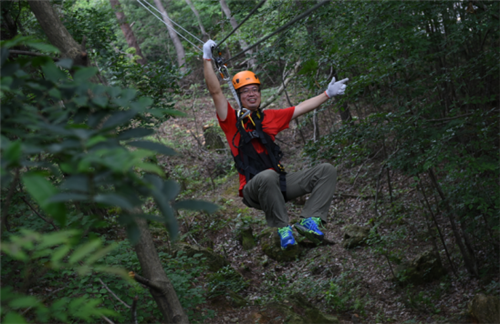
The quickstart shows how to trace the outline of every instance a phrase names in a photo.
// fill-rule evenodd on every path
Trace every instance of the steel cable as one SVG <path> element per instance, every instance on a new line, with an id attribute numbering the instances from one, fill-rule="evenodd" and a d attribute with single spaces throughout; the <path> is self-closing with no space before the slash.
<path id="1" fill-rule="evenodd" d="M 156 8 L 152 5 L 146 1 L 143 1 L 146 3 L 154 9 L 159 13 L 177 26 L 202 43 L 204 42 L 202 41 L 183 28 L 183 27 L 176 23 L 171 19 L 162 13 Z M 159 17 L 142 3 L 141 0 L 135 0 L 159 20 L 169 28 L 171 28 L 164 20 Z M 202 50 L 188 39 L 181 34 L 174 29 L 176 28 L 172 28 L 173 31 L 178 35 L 184 39 L 199 50 L 199 51 L 203 51 Z"/>
<path id="2" fill-rule="evenodd" d="M 255 11 L 263 5 L 266 1 L 267 0 L 262 0 L 247 16 L 247 17 L 243 19 L 238 26 L 237 26 L 224 38 L 218 43 L 217 42 L 217 46 L 219 46 L 227 39 L 247 20 L 253 15 Z"/>
<path id="3" fill-rule="evenodd" d="M 264 41 L 286 29 L 299 20 L 306 17 L 312 13 L 315 10 L 321 6 L 331 1 L 328 0 L 324 0 L 308 10 L 302 14 L 298 16 L 274 32 L 260 40 L 251 46 L 248 47 L 230 58 L 226 60 L 224 60 L 224 64 L 230 61 L 244 53 L 249 50 L 255 47 Z"/>

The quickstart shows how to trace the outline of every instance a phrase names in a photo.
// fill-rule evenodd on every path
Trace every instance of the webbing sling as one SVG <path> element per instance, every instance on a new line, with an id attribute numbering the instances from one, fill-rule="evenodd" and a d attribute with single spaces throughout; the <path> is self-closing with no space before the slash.
<path id="1" fill-rule="evenodd" d="M 280 162 L 283 154 L 278 145 L 276 145 L 270 136 L 262 130 L 262 123 L 264 115 L 260 110 L 259 113 L 253 112 L 251 117 L 255 125 L 255 129 L 249 132 L 246 131 L 243 125 L 237 122 L 237 128 L 240 135 L 240 142 L 237 147 L 234 142 L 237 132 L 233 138 L 233 144 L 238 150 L 238 155 L 233 157 L 235 161 L 236 167 L 239 173 L 244 175 L 247 183 L 256 175 L 263 170 L 274 169 L 280 175 L 280 189 L 286 202 L 286 172 Z M 268 153 L 258 153 L 251 142 L 253 139 L 259 139 L 266 149 Z"/>

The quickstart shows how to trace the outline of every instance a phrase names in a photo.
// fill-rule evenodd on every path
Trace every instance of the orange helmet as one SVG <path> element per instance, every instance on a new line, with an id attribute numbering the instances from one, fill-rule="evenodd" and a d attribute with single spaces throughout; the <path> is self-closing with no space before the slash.
<path id="1" fill-rule="evenodd" d="M 259 84 L 260 86 L 260 81 L 256 74 L 254 72 L 250 71 L 243 71 L 238 73 L 232 78 L 232 83 L 235 89 L 236 90 L 244 86 L 251 84 Z"/>

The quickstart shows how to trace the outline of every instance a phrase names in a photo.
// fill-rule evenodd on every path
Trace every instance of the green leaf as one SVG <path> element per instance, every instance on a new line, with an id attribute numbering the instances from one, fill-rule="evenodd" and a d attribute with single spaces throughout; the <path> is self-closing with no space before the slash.
<path id="1" fill-rule="evenodd" d="M 99 194 L 95 196 L 93 200 L 96 202 L 105 204 L 111 206 L 115 206 L 119 207 L 123 209 L 129 209 L 129 210 L 133 208 L 133 206 L 130 202 L 120 195 L 111 193 L 112 194 Z"/>
<path id="2" fill-rule="evenodd" d="M 127 145 L 134 147 L 136 147 L 149 150 L 165 155 L 170 156 L 178 154 L 172 149 L 162 144 L 148 141 L 135 141 L 133 142 L 128 142 Z"/>
<path id="3" fill-rule="evenodd" d="M 114 114 L 107 119 L 104 123 L 102 127 L 103 129 L 112 128 L 123 124 L 129 121 L 135 116 L 137 115 L 137 112 L 133 110 L 129 110 L 125 111 L 120 111 Z"/>
<path id="4" fill-rule="evenodd" d="M 74 252 L 69 259 L 69 264 L 73 264 L 79 261 L 85 257 L 89 254 L 93 252 L 99 247 L 101 246 L 102 242 L 98 239 L 94 239 L 79 247 Z"/>
<path id="5" fill-rule="evenodd" d="M 82 201 L 86 201 L 89 197 L 87 195 L 75 193 L 57 193 L 49 198 L 48 201 L 52 203 L 57 202 Z"/>
<path id="6" fill-rule="evenodd" d="M 62 98 L 61 92 L 56 88 L 52 88 L 52 89 L 48 91 L 48 94 L 52 97 L 58 100 L 61 100 Z"/>
<path id="7" fill-rule="evenodd" d="M 136 223 L 134 221 L 126 226 L 126 230 L 127 236 L 131 244 L 134 245 L 138 243 L 140 238 L 140 231 Z"/>
<path id="8" fill-rule="evenodd" d="M 67 256 L 70 251 L 71 251 L 71 247 L 67 245 L 64 245 L 54 250 L 51 255 L 51 262 L 54 264 L 58 264 L 60 260 Z"/>
<path id="9" fill-rule="evenodd" d="M 13 300 L 9 302 L 9 306 L 15 309 L 24 308 L 35 306 L 35 307 L 39 305 L 39 301 L 33 296 L 22 296 L 24 297 L 13 299 Z"/>
<path id="10" fill-rule="evenodd" d="M 9 162 L 9 164 L 18 164 L 20 159 L 22 150 L 21 149 L 21 140 L 17 140 L 13 142 L 10 142 L 5 150 L 2 155 L 2 159 L 3 158 Z"/>
<path id="11" fill-rule="evenodd" d="M 91 78 L 98 73 L 98 69 L 93 67 L 88 67 L 90 68 L 79 68 L 75 73 L 73 76 L 74 81 L 76 82 L 80 82 L 85 81 Z"/>
<path id="12" fill-rule="evenodd" d="M 71 68 L 73 64 L 73 60 L 69 58 L 62 58 L 55 63 L 57 67 L 58 66 L 64 68 L 69 69 Z"/>
<path id="13" fill-rule="evenodd" d="M 176 198 L 180 191 L 180 185 L 176 182 L 172 180 L 169 180 L 165 181 L 162 188 L 162 192 L 164 195 L 166 201 L 172 201 Z"/>
<path id="14" fill-rule="evenodd" d="M 22 176 L 22 180 L 24 185 L 29 193 L 45 212 L 53 217 L 61 226 L 65 226 L 66 216 L 66 210 L 64 204 L 60 203 L 52 203 L 48 201 L 50 197 L 57 193 L 57 189 L 43 176 L 34 172 L 28 172 Z"/>
<path id="15" fill-rule="evenodd" d="M 61 79 L 66 79 L 67 75 L 57 67 L 54 63 L 54 62 L 50 61 L 42 66 L 41 68 L 44 74 L 45 78 L 55 83 L 59 81 Z"/>
<path id="16" fill-rule="evenodd" d="M 136 167 L 144 171 L 154 173 L 164 177 L 165 175 L 164 171 L 157 165 L 155 164 L 144 162 L 139 162 L 135 164 Z"/>
<path id="17" fill-rule="evenodd" d="M 79 234 L 79 230 L 74 229 L 72 230 L 67 230 L 54 232 L 42 235 L 41 238 L 41 242 L 37 245 L 37 249 L 51 248 L 53 246 L 69 242 L 71 238 L 78 234 Z"/>
<path id="18" fill-rule="evenodd" d="M 57 54 L 61 53 L 60 52 L 58 48 L 52 45 L 44 43 L 31 41 L 29 41 L 24 44 L 26 45 L 33 48 L 43 52 L 47 52 Z"/>
<path id="19" fill-rule="evenodd" d="M 108 103 L 108 99 L 105 95 L 101 95 L 99 96 L 95 96 L 92 98 L 92 102 L 98 106 L 101 107 L 106 107 Z"/>
<path id="20" fill-rule="evenodd" d="M 101 135 L 97 135 L 89 139 L 86 144 L 86 147 L 89 148 L 98 143 L 103 142 L 107 140 L 107 138 Z"/>
<path id="21" fill-rule="evenodd" d="M 115 249 L 119 247 L 118 243 L 114 242 L 113 243 L 99 250 L 87 259 L 85 263 L 90 265 L 99 260 L 105 256 L 110 252 Z"/>
<path id="22" fill-rule="evenodd" d="M 26 262 L 29 260 L 29 256 L 22 250 L 21 246 L 18 245 L 14 243 L 9 244 L 5 243 L 0 244 L 0 249 L 14 259 Z"/>
<path id="23" fill-rule="evenodd" d="M 12 312 L 12 311 L 6 315 L 2 322 L 4 324 L 27 324 L 26 320 L 20 315 L 16 312 Z"/>
<path id="24" fill-rule="evenodd" d="M 130 107 L 139 112 L 144 112 L 146 108 L 147 107 L 152 105 L 153 104 L 153 100 L 151 98 L 147 97 L 140 97 L 139 99 L 135 101 L 130 104 Z"/>
<path id="25" fill-rule="evenodd" d="M 133 129 L 129 129 L 122 132 L 118 134 L 117 138 L 120 140 L 126 140 L 134 138 L 139 138 L 147 136 L 154 134 L 154 131 L 150 129 L 142 128 L 135 128 Z"/>
<path id="26" fill-rule="evenodd" d="M 174 204 L 174 208 L 179 209 L 185 209 L 189 210 L 198 211 L 202 210 L 211 213 L 215 212 L 220 207 L 217 205 L 209 202 L 197 200 L 184 200 Z"/>

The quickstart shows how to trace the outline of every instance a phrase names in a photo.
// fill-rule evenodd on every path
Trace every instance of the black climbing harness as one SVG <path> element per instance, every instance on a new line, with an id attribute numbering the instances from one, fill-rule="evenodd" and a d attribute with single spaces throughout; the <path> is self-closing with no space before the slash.
<path id="1" fill-rule="evenodd" d="M 271 136 L 263 131 L 262 124 L 265 116 L 262 111 L 259 110 L 247 115 L 249 119 L 248 126 L 253 129 L 246 130 L 245 123 L 239 115 L 237 110 L 236 115 L 238 120 L 236 125 L 238 130 L 233 137 L 232 142 L 233 146 L 238 149 L 238 155 L 233 156 L 237 171 L 245 177 L 247 183 L 256 175 L 262 171 L 269 169 L 273 169 L 279 174 L 280 184 L 280 189 L 286 202 L 286 172 L 280 161 L 283 156 L 283 154 L 279 146 L 272 140 Z M 254 139 L 260 140 L 267 152 L 258 153 L 252 143 Z M 240 138 L 239 145 L 235 145 L 235 137 L 239 132 Z"/>

